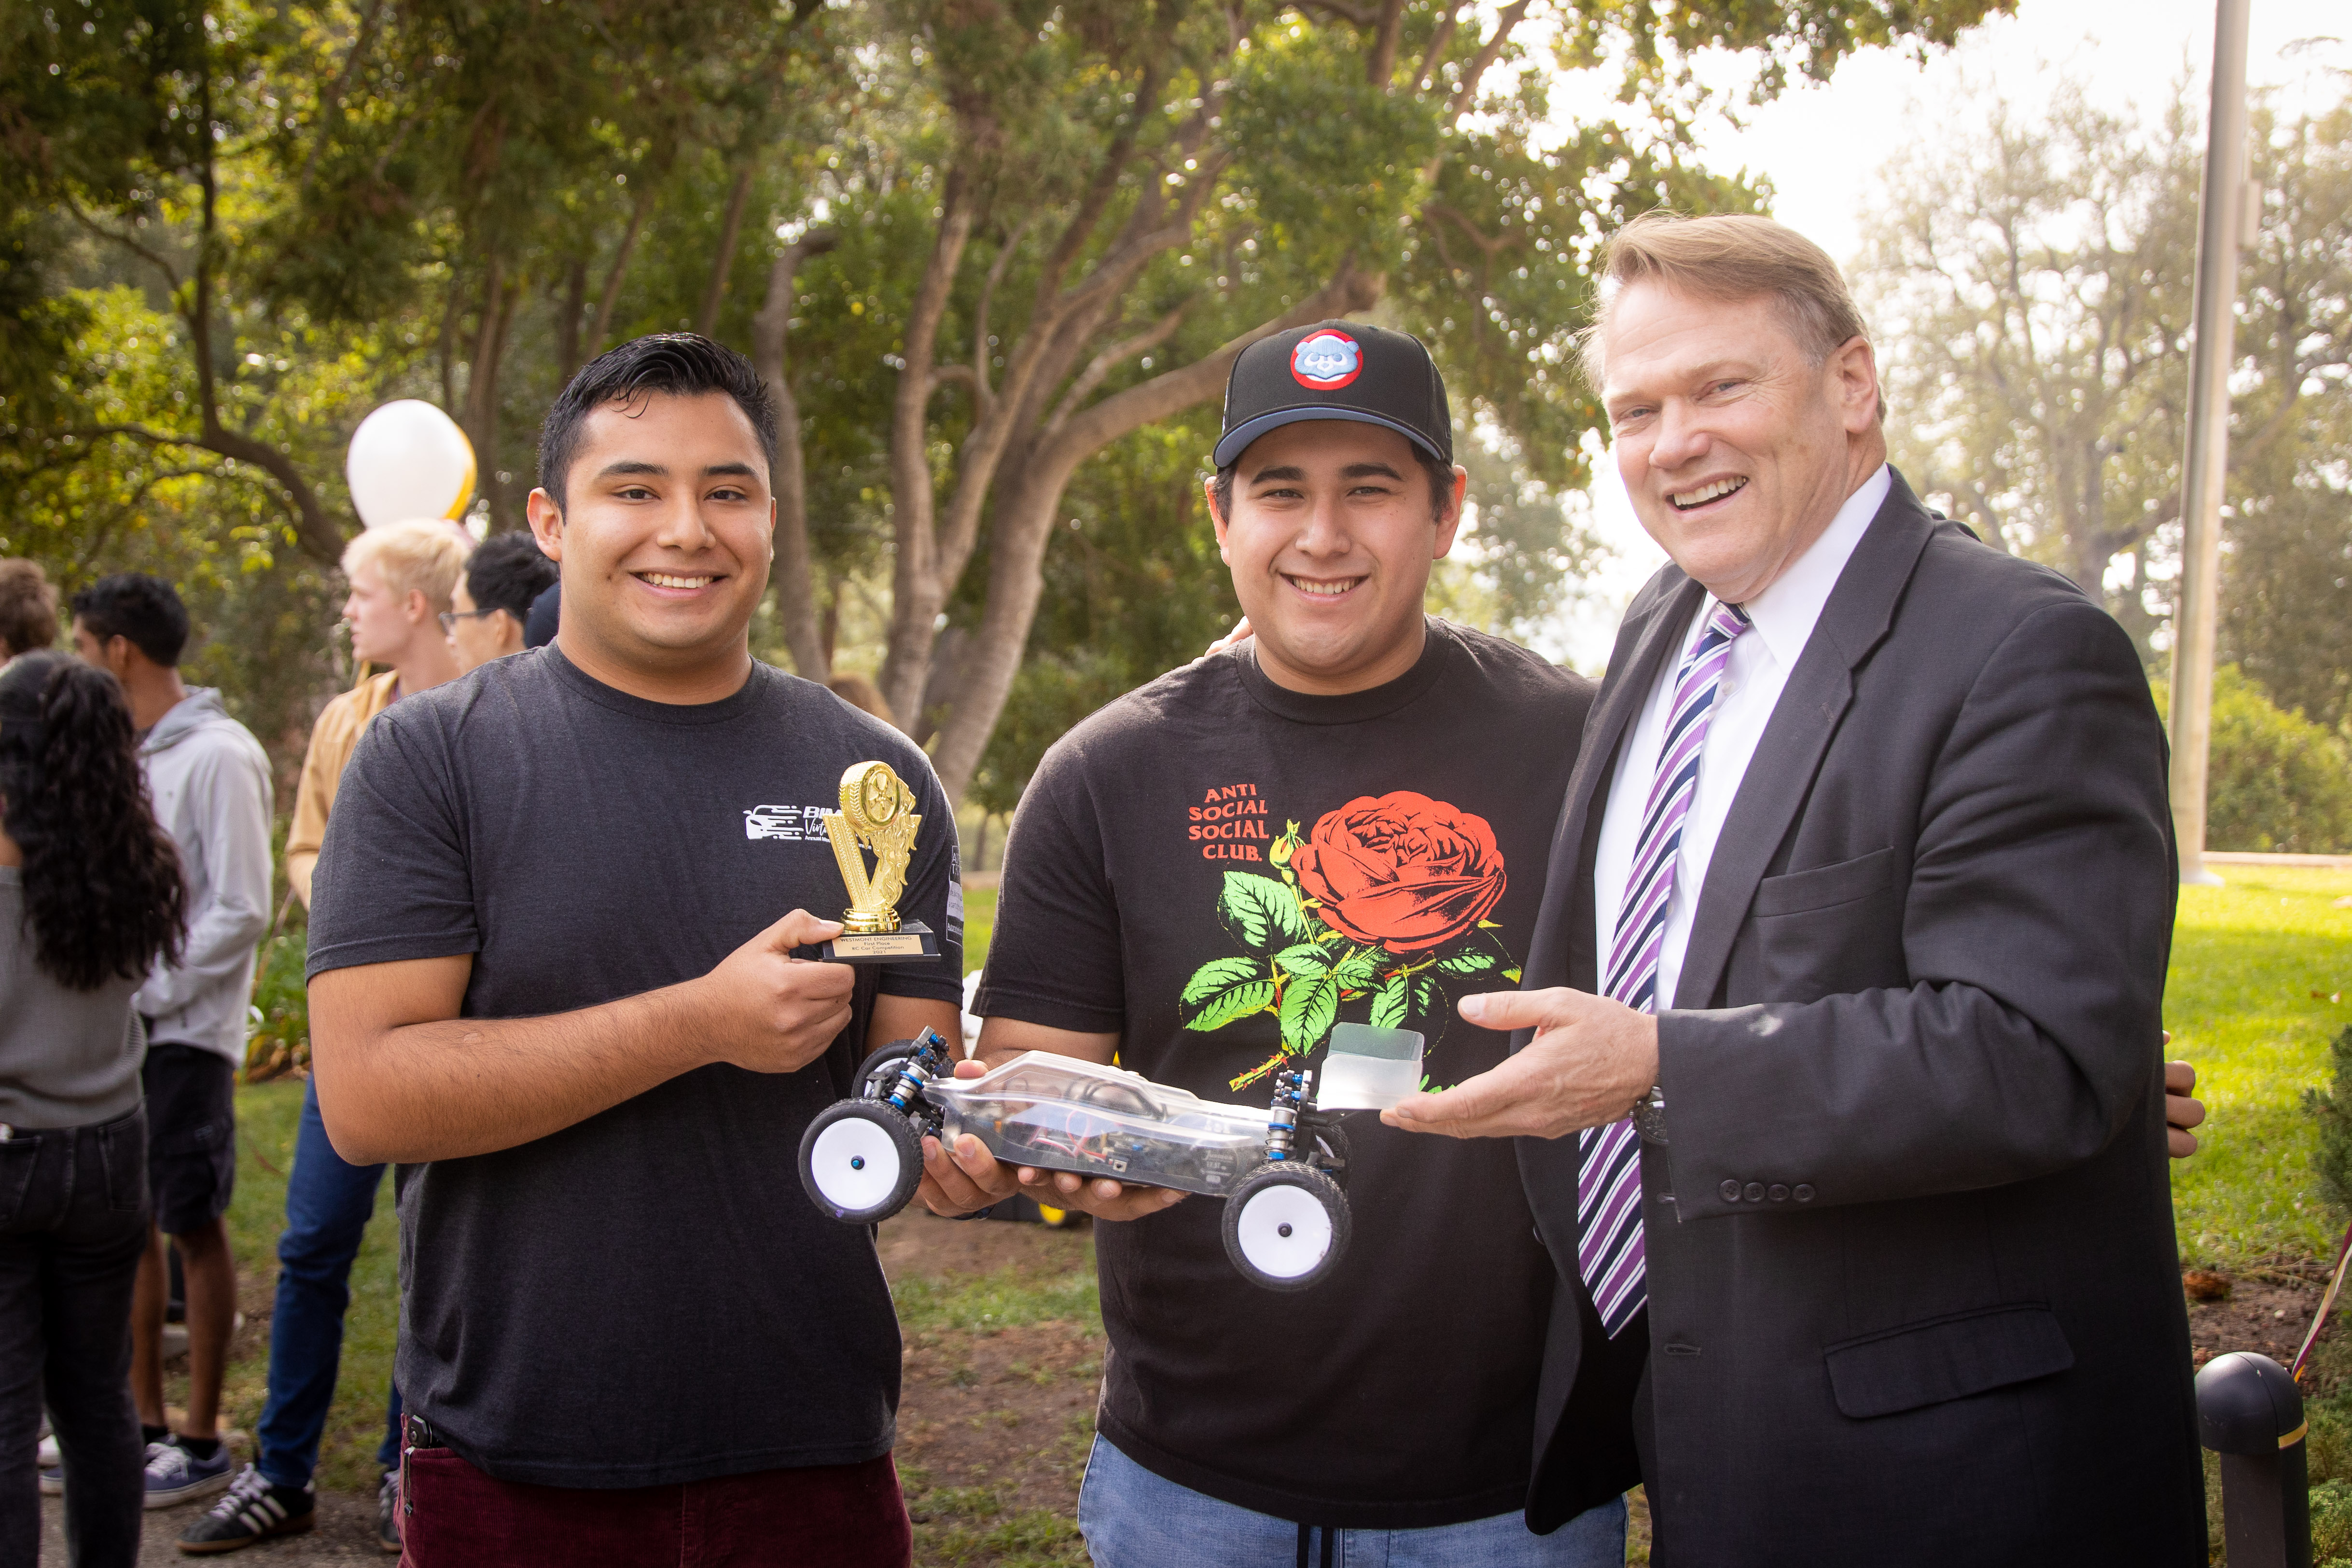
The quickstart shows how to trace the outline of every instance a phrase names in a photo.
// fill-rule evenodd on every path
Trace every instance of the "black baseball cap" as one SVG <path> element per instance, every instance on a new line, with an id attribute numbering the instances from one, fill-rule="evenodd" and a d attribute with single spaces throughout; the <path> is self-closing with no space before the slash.
<path id="1" fill-rule="evenodd" d="M 1224 403 L 1223 433 L 1213 452 L 1213 466 L 1228 467 L 1259 436 L 1282 425 L 1307 420 L 1333 419 L 1373 423 L 1394 430 L 1439 462 L 1453 463 L 1451 413 L 1442 380 L 1426 348 L 1414 337 L 1364 324 L 1334 319 L 1271 335 L 1244 349 L 1231 371 Z"/>

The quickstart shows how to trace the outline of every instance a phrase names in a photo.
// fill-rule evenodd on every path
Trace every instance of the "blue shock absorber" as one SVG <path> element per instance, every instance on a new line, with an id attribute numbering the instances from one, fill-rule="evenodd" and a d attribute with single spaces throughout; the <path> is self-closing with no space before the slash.
<path id="1" fill-rule="evenodd" d="M 1298 1110 L 1306 1096 L 1312 1071 L 1304 1069 L 1286 1071 L 1276 1075 L 1269 1124 L 1265 1157 L 1269 1162 L 1281 1163 L 1293 1157 Z"/>
<path id="2" fill-rule="evenodd" d="M 916 1050 L 905 1060 L 897 1082 L 886 1101 L 902 1113 L 908 1113 L 911 1102 L 920 1097 L 922 1089 L 944 1063 L 945 1041 L 935 1030 L 926 1029 L 917 1042 Z"/>

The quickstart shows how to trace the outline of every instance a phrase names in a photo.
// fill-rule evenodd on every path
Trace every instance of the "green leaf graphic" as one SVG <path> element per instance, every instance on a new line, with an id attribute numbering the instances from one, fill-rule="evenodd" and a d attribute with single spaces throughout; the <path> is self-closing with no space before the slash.
<path id="1" fill-rule="evenodd" d="M 1243 981 L 1263 977 L 1258 960 L 1243 957 L 1227 957 L 1208 961 L 1188 980 L 1179 998 L 1183 1005 L 1192 1006 Z"/>
<path id="2" fill-rule="evenodd" d="M 1284 1047 L 1295 1054 L 1303 1054 L 1315 1049 L 1329 1030 L 1338 1012 L 1339 986 L 1330 974 L 1296 977 L 1284 993 L 1279 1012 Z"/>
<path id="3" fill-rule="evenodd" d="M 1497 963 L 1496 956 L 1490 952 L 1475 948 L 1465 948 L 1439 959 L 1436 966 L 1440 971 L 1453 975 L 1473 975 L 1495 968 Z"/>
<path id="4" fill-rule="evenodd" d="M 1274 878 L 1228 870 L 1218 908 L 1245 945 L 1264 951 L 1280 939 L 1287 945 L 1310 941 L 1315 936 L 1291 887 Z"/>
<path id="5" fill-rule="evenodd" d="M 1188 1029 L 1202 1031 L 1216 1030 L 1238 1019 L 1269 1009 L 1277 992 L 1274 980 L 1265 977 L 1258 961 L 1246 958 L 1223 958 L 1206 963 L 1190 980 L 1181 995 L 1181 1003 L 1191 1010 L 1183 1021 Z"/>
<path id="6" fill-rule="evenodd" d="M 1336 967 L 1334 977 L 1342 988 L 1352 991 L 1369 988 L 1378 977 L 1379 964 L 1382 955 L 1378 948 L 1359 948 L 1346 956 Z"/>
<path id="7" fill-rule="evenodd" d="M 1413 977 L 1411 1012 L 1417 1015 L 1427 1016 L 1436 1013 L 1444 1005 L 1444 998 L 1433 974 L 1423 972 Z"/>
<path id="8" fill-rule="evenodd" d="M 1306 977 L 1323 975 L 1330 971 L 1332 965 L 1329 956 L 1316 943 L 1307 942 L 1292 946 L 1275 956 L 1274 963 L 1278 968 L 1295 977 Z"/>
<path id="9" fill-rule="evenodd" d="M 1381 985 L 1372 999 L 1369 1022 L 1373 1028 L 1398 1029 L 1403 1026 L 1407 1011 L 1408 996 L 1412 985 L 1412 977 L 1401 972 L 1391 977 Z"/>

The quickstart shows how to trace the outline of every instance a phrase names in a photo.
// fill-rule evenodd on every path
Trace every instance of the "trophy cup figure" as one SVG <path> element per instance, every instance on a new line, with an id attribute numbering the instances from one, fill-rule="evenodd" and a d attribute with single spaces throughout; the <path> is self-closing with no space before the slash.
<path id="1" fill-rule="evenodd" d="M 839 811 L 824 813 L 826 831 L 850 895 L 842 934 L 821 947 L 825 960 L 856 963 L 939 957 L 939 936 L 920 921 L 902 921 L 895 906 L 905 890 L 908 866 L 920 821 L 913 792 L 886 762 L 871 761 L 854 765 L 842 775 Z M 861 846 L 872 850 L 875 864 L 869 873 Z"/>

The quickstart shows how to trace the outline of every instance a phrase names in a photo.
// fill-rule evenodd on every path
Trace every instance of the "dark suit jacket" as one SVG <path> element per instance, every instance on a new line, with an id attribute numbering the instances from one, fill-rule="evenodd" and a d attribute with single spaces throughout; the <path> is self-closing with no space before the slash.
<path id="1" fill-rule="evenodd" d="M 1898 476 L 1832 594 L 1749 764 L 1707 871 L 1673 1006 L 1658 1025 L 1667 1145 L 1644 1145 L 1648 1362 L 1635 1418 L 1662 1565 L 2202 1564 L 2203 1492 L 2164 1141 L 2160 1008 L 2176 894 L 2163 736 L 2134 645 L 2116 623 L 2060 575 L 1990 548 L 1924 509 Z M 1596 988 L 1593 848 L 1622 741 L 1705 591 L 1671 566 L 1649 583 L 1626 614 L 1564 810 L 1524 984 Z M 1578 1290 L 1556 1308 L 1539 1408 L 1530 1520 L 1540 1530 L 1582 1507 L 1580 1458 L 1627 1353 L 1601 1340 Z M 1577 1140 L 1522 1141 L 1522 1166 L 1542 1232 L 1565 1277 L 1576 1273 Z"/>

